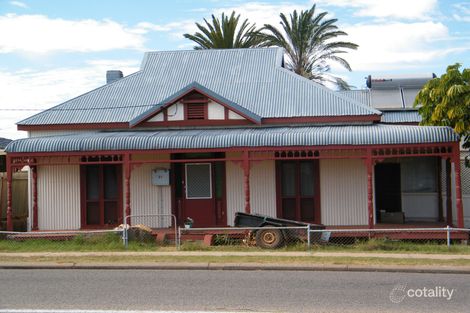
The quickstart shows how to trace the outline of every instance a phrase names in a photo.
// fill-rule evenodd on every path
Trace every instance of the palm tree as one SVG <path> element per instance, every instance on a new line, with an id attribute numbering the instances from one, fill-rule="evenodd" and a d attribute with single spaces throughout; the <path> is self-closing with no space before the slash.
<path id="1" fill-rule="evenodd" d="M 212 24 L 205 19 L 204 20 L 206 26 L 196 23 L 196 25 L 201 32 L 197 32 L 194 34 L 184 34 L 184 37 L 190 39 L 199 45 L 193 48 L 197 50 L 206 49 L 220 49 L 243 48 L 249 48 L 258 46 L 260 42 L 260 39 L 258 35 L 259 31 L 256 28 L 256 24 L 250 24 L 246 18 L 240 26 L 239 23 L 240 15 L 235 16 L 235 11 L 233 11 L 229 17 L 222 13 L 221 20 L 212 15 Z"/>
<path id="2" fill-rule="evenodd" d="M 263 33 L 260 35 L 263 41 L 263 46 L 278 46 L 284 48 L 287 55 L 286 67 L 296 73 L 321 84 L 328 82 L 333 83 L 341 89 L 349 89 L 350 86 L 342 79 L 329 74 L 331 61 L 338 63 L 351 72 L 350 64 L 343 58 L 340 55 L 348 52 L 349 49 L 357 49 L 359 45 L 345 41 L 335 41 L 336 37 L 348 35 L 343 31 L 339 30 L 335 24 L 338 19 L 324 19 L 328 12 L 323 12 L 315 16 L 315 4 L 311 9 L 302 11 L 298 14 L 296 10 L 290 15 L 290 20 L 282 13 L 280 14 L 282 30 L 266 23 L 262 29 Z"/>

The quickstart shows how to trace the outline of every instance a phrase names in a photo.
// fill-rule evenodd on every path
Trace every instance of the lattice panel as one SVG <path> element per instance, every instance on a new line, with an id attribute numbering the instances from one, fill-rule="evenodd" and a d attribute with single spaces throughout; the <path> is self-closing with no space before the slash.
<path id="1" fill-rule="evenodd" d="M 186 164 L 186 183 L 187 199 L 207 199 L 212 197 L 211 186 L 211 165 L 208 163 L 202 163 L 200 164 Z"/>

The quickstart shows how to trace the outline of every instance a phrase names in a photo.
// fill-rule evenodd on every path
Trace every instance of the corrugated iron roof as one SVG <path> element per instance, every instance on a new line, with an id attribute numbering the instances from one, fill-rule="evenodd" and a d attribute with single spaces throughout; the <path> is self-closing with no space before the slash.
<path id="1" fill-rule="evenodd" d="M 146 53 L 140 71 L 67 101 L 59 105 L 19 122 L 18 125 L 33 125 L 95 123 L 128 122 L 152 108 L 162 105 L 162 101 L 173 95 L 189 84 L 195 82 L 262 118 L 371 115 L 381 115 L 378 111 L 302 77 L 282 67 L 283 50 L 279 48 L 255 48 L 249 49 L 201 50 L 152 52 Z"/>
<path id="2" fill-rule="evenodd" d="M 417 110 L 402 110 L 398 111 L 383 111 L 383 114 L 381 118 L 381 122 L 386 123 L 396 124 L 405 123 L 417 123 L 421 122 L 422 118 Z"/>
<path id="3" fill-rule="evenodd" d="M 16 140 L 7 146 L 7 152 L 62 152 L 116 150 L 148 150 L 171 149 L 192 149 L 266 146 L 270 147 L 285 146 L 310 146 L 343 145 L 413 144 L 428 143 L 453 142 L 460 140 L 458 135 L 449 127 L 430 126 L 426 127 L 402 125 L 394 125 L 377 124 L 365 126 L 325 126 L 309 127 L 229 128 L 222 131 L 218 129 L 190 129 L 146 131 L 101 132 L 71 135 L 29 138 Z"/>
<path id="4" fill-rule="evenodd" d="M 358 90 L 349 90 L 339 91 L 340 94 L 347 97 L 352 99 L 366 106 L 374 106 L 372 105 L 371 104 L 371 99 L 370 90 L 368 89 L 360 89 Z"/>

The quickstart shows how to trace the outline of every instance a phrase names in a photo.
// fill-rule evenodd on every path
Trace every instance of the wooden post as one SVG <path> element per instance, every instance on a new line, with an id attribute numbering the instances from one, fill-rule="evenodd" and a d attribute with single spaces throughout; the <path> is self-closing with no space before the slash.
<path id="1" fill-rule="evenodd" d="M 367 189 L 368 203 L 368 227 L 370 228 L 374 228 L 373 201 L 373 163 L 372 159 L 371 150 L 367 148 L 366 168 L 367 166 Z"/>
<path id="2" fill-rule="evenodd" d="M 452 172 L 450 159 L 446 159 L 446 217 L 447 225 L 452 227 L 453 223 L 452 202 L 452 188 L 451 176 L 452 178 L 451 172 Z"/>
<path id="3" fill-rule="evenodd" d="M 444 211 L 443 206 L 442 179 L 442 159 L 438 157 L 437 162 L 437 178 L 438 198 L 438 221 L 440 222 L 444 222 Z"/>
<path id="4" fill-rule="evenodd" d="M 130 189 L 131 170 L 130 157 L 130 156 L 127 152 L 124 156 L 124 162 L 125 182 L 125 195 L 126 200 L 125 205 L 125 213 L 126 217 L 131 215 L 130 196 L 131 196 Z M 125 220 L 124 223 L 129 223 L 130 225 L 130 221 Z"/>
<path id="5" fill-rule="evenodd" d="M 12 158 L 7 155 L 6 159 L 7 171 L 7 209 L 6 213 L 7 221 L 7 231 L 13 231 L 12 209 L 12 174 L 13 168 L 11 165 L 11 159 Z"/>
<path id="6" fill-rule="evenodd" d="M 33 209 L 33 213 L 32 211 L 33 217 L 32 230 L 38 230 L 38 205 L 37 184 L 37 167 L 35 166 L 31 166 L 32 178 L 32 183 Z"/>
<path id="7" fill-rule="evenodd" d="M 244 183 L 245 203 L 245 213 L 251 214 L 250 197 L 250 177 L 249 179 L 250 173 L 250 168 L 249 153 L 246 149 L 243 153 L 243 163 L 244 179 Z"/>
<path id="8" fill-rule="evenodd" d="M 453 159 L 455 175 L 455 182 L 456 200 L 457 222 L 457 227 L 462 228 L 464 227 L 464 218 L 462 198 L 461 185 L 461 175 L 460 152 L 460 148 L 458 144 L 457 143 L 454 147 Z"/>

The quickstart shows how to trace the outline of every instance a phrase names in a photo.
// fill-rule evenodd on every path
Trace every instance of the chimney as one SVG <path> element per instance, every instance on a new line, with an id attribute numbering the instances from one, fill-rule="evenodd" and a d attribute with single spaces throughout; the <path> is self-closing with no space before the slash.
<path id="1" fill-rule="evenodd" d="M 122 78 L 123 76 L 123 75 L 122 71 L 118 70 L 108 70 L 106 73 L 106 83 L 108 84 L 118 80 Z"/>

